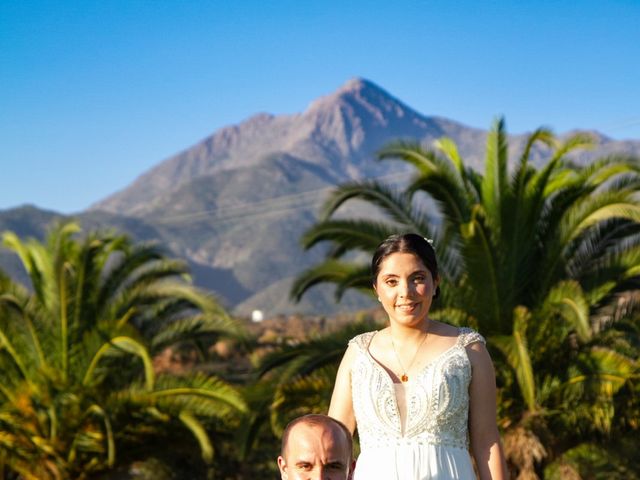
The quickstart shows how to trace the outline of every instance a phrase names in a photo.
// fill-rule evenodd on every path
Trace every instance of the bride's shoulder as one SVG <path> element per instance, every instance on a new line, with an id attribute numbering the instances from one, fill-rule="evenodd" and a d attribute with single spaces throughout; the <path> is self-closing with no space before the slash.
<path id="1" fill-rule="evenodd" d="M 459 327 L 458 341 L 461 345 L 466 346 L 476 343 L 486 344 L 485 338 L 479 333 L 475 330 L 469 327 Z"/>
<path id="2" fill-rule="evenodd" d="M 452 342 L 465 346 L 478 342 L 482 343 L 486 343 L 484 337 L 475 330 L 469 327 L 459 327 L 446 323 L 437 321 L 433 321 L 431 332 L 434 336 L 451 339 Z"/>
<path id="3" fill-rule="evenodd" d="M 357 349 L 365 350 L 368 348 L 373 338 L 378 331 L 371 331 L 362 333 L 350 339 L 348 343 L 349 347 L 353 346 L 359 348 Z"/>
<path id="4" fill-rule="evenodd" d="M 430 324 L 428 332 L 431 335 L 438 337 L 456 339 L 459 334 L 459 327 L 454 326 L 450 324 L 446 323 L 440 321 L 430 320 Z"/>

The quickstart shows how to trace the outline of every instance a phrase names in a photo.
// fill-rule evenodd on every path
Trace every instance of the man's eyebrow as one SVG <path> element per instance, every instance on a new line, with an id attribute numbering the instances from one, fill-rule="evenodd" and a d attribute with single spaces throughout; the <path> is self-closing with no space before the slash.
<path id="1" fill-rule="evenodd" d="M 339 460 L 334 460 L 336 461 L 331 461 L 327 462 L 327 466 L 344 468 L 346 465 L 343 461 Z"/>

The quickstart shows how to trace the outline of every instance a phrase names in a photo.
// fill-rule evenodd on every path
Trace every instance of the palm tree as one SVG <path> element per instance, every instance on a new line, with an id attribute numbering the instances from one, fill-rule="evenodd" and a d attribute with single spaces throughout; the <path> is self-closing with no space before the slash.
<path id="1" fill-rule="evenodd" d="M 152 357 L 165 348 L 221 335 L 240 335 L 240 330 L 214 299 L 189 285 L 185 264 L 167 258 L 157 246 L 134 243 L 123 235 L 94 232 L 79 238 L 79 228 L 74 222 L 54 227 L 45 244 L 33 239 L 23 241 L 10 231 L 3 234 L 4 244 L 18 255 L 30 279 L 29 289 L 0 274 L 0 472 L 14 472 L 25 478 L 51 479 L 84 478 L 90 473 L 114 467 L 134 447 L 139 447 L 150 434 L 168 435 L 177 425 L 188 431 L 198 443 L 204 462 L 212 464 L 214 452 L 207 430 L 209 420 L 222 420 L 247 408 L 239 392 L 218 378 L 198 373 L 179 376 L 155 371 Z"/>
<path id="2" fill-rule="evenodd" d="M 477 326 L 485 335 L 498 365 L 501 422 L 511 463 L 522 478 L 531 478 L 583 440 L 564 433 L 559 428 L 585 429 L 591 438 L 611 432 L 616 396 L 638 372 L 637 358 L 603 338 L 621 325 L 606 312 L 638 288 L 640 256 L 640 166 L 638 160 L 620 155 L 598 159 L 580 169 L 566 157 L 573 149 L 590 146 L 590 138 L 577 134 L 560 143 L 547 129 L 539 129 L 530 136 L 512 172 L 508 168 L 508 143 L 503 121 L 498 121 L 488 135 L 483 175 L 465 165 L 453 141 L 441 138 L 430 151 L 416 144 L 396 143 L 381 150 L 380 158 L 405 161 L 414 167 L 415 175 L 402 192 L 375 182 L 357 182 L 340 186 L 326 203 L 319 221 L 302 238 L 305 249 L 324 241 L 332 244 L 325 261 L 302 273 L 294 284 L 291 295 L 298 299 L 310 288 L 322 282 L 335 283 L 338 299 L 349 288 L 371 291 L 368 266 L 350 259 L 371 255 L 375 247 L 391 233 L 414 231 L 434 239 L 443 278 L 439 309 L 432 314 L 453 323 Z M 341 206 L 354 199 L 363 200 L 379 208 L 384 217 L 352 219 L 335 216 Z M 543 143 L 551 155 L 543 168 L 535 169 L 529 159 L 537 143 Z M 424 193 L 436 205 L 429 213 L 415 199 Z M 549 445 L 551 431 L 558 440 Z M 524 457 L 517 456 L 524 444 Z"/>
<path id="3" fill-rule="evenodd" d="M 361 316 L 354 322 L 341 326 L 329 333 L 311 334 L 305 338 L 283 339 L 273 343 L 263 343 L 253 352 L 254 366 L 253 377 L 243 390 L 249 407 L 249 413 L 243 417 L 237 428 L 234 448 L 237 464 L 235 471 L 241 473 L 237 478 L 269 477 L 277 474 L 273 460 L 279 453 L 280 438 L 287 423 L 298 416 L 309 413 L 327 413 L 338 365 L 348 340 L 358 334 L 375 328 L 373 319 Z"/>
<path id="4" fill-rule="evenodd" d="M 361 317 L 353 323 L 347 324 L 330 333 L 311 336 L 301 341 L 288 343 L 279 346 L 262 357 L 257 366 L 256 373 L 262 384 L 271 386 L 269 411 L 271 427 L 276 436 L 280 436 L 287 423 L 294 418 L 308 412 L 324 413 L 328 410 L 331 393 L 338 365 L 343 354 L 348 340 L 361 333 L 371 330 L 374 324 L 372 319 Z"/>

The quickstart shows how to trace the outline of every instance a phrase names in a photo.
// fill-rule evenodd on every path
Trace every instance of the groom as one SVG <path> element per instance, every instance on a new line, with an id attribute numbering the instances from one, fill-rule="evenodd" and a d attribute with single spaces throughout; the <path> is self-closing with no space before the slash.
<path id="1" fill-rule="evenodd" d="M 347 428 L 340 422 L 326 415 L 310 414 L 295 419 L 288 424 L 283 434 L 281 455 L 277 459 L 282 480 L 351 480 L 355 463 L 352 454 L 352 437 Z"/>

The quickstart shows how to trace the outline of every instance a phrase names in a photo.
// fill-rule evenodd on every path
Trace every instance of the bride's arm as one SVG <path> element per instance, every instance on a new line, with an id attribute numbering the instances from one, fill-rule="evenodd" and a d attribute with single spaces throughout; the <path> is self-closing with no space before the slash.
<path id="1" fill-rule="evenodd" d="M 356 425 L 352 399 L 351 384 L 351 368 L 355 354 L 356 345 L 350 345 L 344 355 L 337 373 L 336 379 L 329 409 L 328 415 L 342 422 L 353 434 L 355 430 Z"/>
<path id="2" fill-rule="evenodd" d="M 508 478 L 504 456 L 501 445 L 496 419 L 496 393 L 495 374 L 492 361 L 483 343 L 476 342 L 466 348 L 472 365 L 472 378 L 470 388 L 469 421 L 470 439 L 472 452 L 479 472 L 479 479 L 484 480 L 502 480 Z"/>

